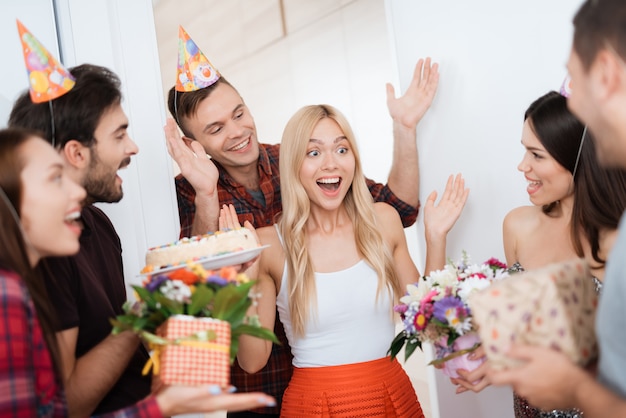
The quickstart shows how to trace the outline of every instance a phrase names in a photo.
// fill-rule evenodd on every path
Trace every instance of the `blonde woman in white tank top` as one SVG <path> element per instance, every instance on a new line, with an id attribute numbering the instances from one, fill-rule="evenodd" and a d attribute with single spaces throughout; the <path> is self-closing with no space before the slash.
<path id="1" fill-rule="evenodd" d="M 391 361 L 386 353 L 395 331 L 392 306 L 405 292 L 407 284 L 416 282 L 420 275 L 409 254 L 405 237 L 398 213 L 386 203 L 374 203 L 365 184 L 354 136 L 345 118 L 335 109 L 327 105 L 302 107 L 288 122 L 281 144 L 280 165 L 283 212 L 276 226 L 262 228 L 257 231 L 261 244 L 269 245 L 249 272 L 252 277 L 258 277 L 257 291 L 261 296 L 255 308 L 264 327 L 273 328 L 277 306 L 294 356 L 294 374 L 283 399 L 281 416 L 314 417 L 340 416 L 381 417 L 419 417 L 423 415 L 410 381 L 397 361 Z M 445 259 L 445 237 L 460 214 L 469 193 L 461 176 L 449 179 L 440 203 L 435 206 L 436 192 L 430 195 L 425 206 L 426 231 L 428 247 L 426 270 L 444 267 Z M 265 366 L 271 351 L 271 343 L 243 335 L 240 339 L 238 362 L 244 370 L 253 373 Z M 220 226 L 238 226 L 233 207 L 222 209 Z"/>

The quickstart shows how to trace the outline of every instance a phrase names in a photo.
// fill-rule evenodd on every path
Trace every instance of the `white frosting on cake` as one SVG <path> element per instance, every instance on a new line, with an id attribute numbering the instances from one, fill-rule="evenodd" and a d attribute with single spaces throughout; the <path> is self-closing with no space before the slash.
<path id="1" fill-rule="evenodd" d="M 252 232 L 245 228 L 240 228 L 227 231 L 218 231 L 214 233 L 183 238 L 182 239 L 172 243 L 149 249 L 146 255 L 146 265 L 158 268 L 164 266 L 177 265 L 192 260 L 200 258 L 215 256 L 226 253 L 250 249 L 257 248 L 258 244 Z"/>

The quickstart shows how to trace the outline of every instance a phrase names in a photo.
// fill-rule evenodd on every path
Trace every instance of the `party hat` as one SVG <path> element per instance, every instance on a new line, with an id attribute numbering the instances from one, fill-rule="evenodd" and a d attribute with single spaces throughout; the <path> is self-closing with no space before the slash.
<path id="1" fill-rule="evenodd" d="M 39 103 L 49 101 L 59 97 L 68 92 L 75 85 L 75 79 L 42 45 L 24 26 L 19 20 L 16 20 L 19 34 L 22 45 L 24 58 L 29 78 L 30 88 L 30 96 L 33 103 Z"/>
<path id="2" fill-rule="evenodd" d="M 567 74 L 564 80 L 560 89 L 560 94 L 566 98 L 570 97 L 572 91 L 571 86 L 571 78 L 569 74 Z"/>
<path id="3" fill-rule="evenodd" d="M 219 79 L 220 74 L 200 50 L 184 29 L 180 25 L 179 30 L 179 49 L 178 56 L 177 77 L 175 91 L 188 92 L 198 90 L 212 85 Z"/>

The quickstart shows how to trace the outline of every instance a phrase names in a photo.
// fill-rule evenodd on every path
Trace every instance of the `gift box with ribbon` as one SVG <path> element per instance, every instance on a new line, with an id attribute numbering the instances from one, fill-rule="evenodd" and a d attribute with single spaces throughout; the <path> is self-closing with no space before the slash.
<path id="1" fill-rule="evenodd" d="M 553 348 L 566 354 L 573 362 L 584 365 L 597 356 L 597 347 L 594 329 L 595 316 L 598 298 L 588 264 L 584 259 L 575 259 L 567 262 L 552 264 L 546 267 L 513 275 L 470 297 L 469 304 L 488 359 L 492 367 L 499 369 L 518 366 L 520 362 L 505 356 L 512 343 L 516 343 Z"/>
<path id="2" fill-rule="evenodd" d="M 154 374 L 158 374 L 161 381 L 165 384 L 198 385 L 205 384 L 215 384 L 225 387 L 229 385 L 230 369 L 230 345 L 231 339 L 230 324 L 226 321 L 209 318 L 201 318 L 184 315 L 176 315 L 171 317 L 157 329 L 157 335 L 164 340 L 159 343 L 150 343 L 153 350 L 151 362 L 154 369 Z"/>

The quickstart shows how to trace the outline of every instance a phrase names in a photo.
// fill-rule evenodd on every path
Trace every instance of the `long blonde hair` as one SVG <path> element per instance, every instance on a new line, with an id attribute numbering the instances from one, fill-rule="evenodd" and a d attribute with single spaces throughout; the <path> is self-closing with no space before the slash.
<path id="1" fill-rule="evenodd" d="M 333 119 L 339 126 L 349 143 L 355 158 L 355 170 L 353 182 L 344 200 L 345 209 L 352 220 L 357 249 L 364 259 L 375 271 L 378 277 L 377 299 L 383 289 L 387 291 L 390 297 L 401 294 L 401 285 L 394 268 L 392 255 L 381 234 L 378 229 L 372 197 L 365 181 L 355 137 L 345 117 L 336 109 L 328 105 L 311 105 L 302 108 L 292 116 L 285 128 L 281 142 L 280 155 L 281 190 L 283 211 L 278 224 L 284 243 L 288 276 L 289 308 L 293 330 L 296 337 L 302 337 L 313 306 L 317 306 L 317 298 L 313 266 L 306 244 L 306 231 L 305 226 L 310 214 L 310 200 L 300 180 L 300 171 L 311 135 L 318 122 L 325 118 Z"/>

